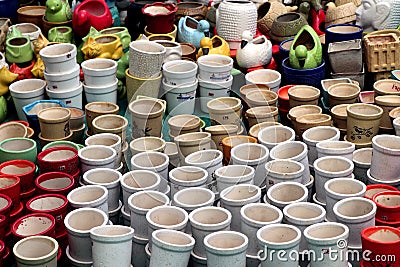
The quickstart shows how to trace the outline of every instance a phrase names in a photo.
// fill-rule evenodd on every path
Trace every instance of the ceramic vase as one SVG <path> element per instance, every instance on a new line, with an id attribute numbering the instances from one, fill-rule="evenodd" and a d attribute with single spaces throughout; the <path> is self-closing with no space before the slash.
<path id="1" fill-rule="evenodd" d="M 200 167 L 190 166 L 181 166 L 174 169 L 169 172 L 169 178 L 171 189 L 171 198 L 173 198 L 176 193 L 183 189 L 193 187 L 205 187 L 208 179 L 208 172 Z"/>
<path id="2" fill-rule="evenodd" d="M 372 152 L 371 167 L 370 172 L 371 176 L 376 178 L 380 180 L 388 181 L 392 181 L 400 179 L 400 174 L 398 168 L 394 165 L 392 165 L 392 162 L 395 162 L 398 158 L 400 154 L 400 149 L 397 145 L 400 139 L 400 137 L 396 136 L 388 135 L 380 135 L 373 137 L 372 142 L 373 149 Z"/>
<path id="3" fill-rule="evenodd" d="M 217 192 L 221 192 L 225 189 L 231 186 L 239 184 L 254 184 L 255 171 L 253 167 L 244 165 L 227 165 L 217 169 L 214 174 L 216 182 Z"/>
<path id="4" fill-rule="evenodd" d="M 264 197 L 264 202 L 271 204 L 277 207 L 282 210 L 286 206 L 292 203 L 302 202 L 306 202 L 308 195 L 308 188 L 303 185 L 299 183 L 295 182 L 282 182 L 272 186 L 267 190 L 267 194 Z"/>
<path id="5" fill-rule="evenodd" d="M 363 149 L 358 149 L 353 152 L 354 173 L 356 179 L 357 179 L 365 183 L 367 182 L 367 171 L 370 167 L 371 166 L 372 154 L 372 148 L 361 148 Z"/>
<path id="6" fill-rule="evenodd" d="M 163 103 L 158 100 L 154 99 L 137 99 L 129 104 L 129 109 L 131 116 L 132 136 L 136 138 L 146 136 L 152 136 L 161 137 L 162 120 L 162 116 L 164 112 L 164 107 Z"/>
<path id="7" fill-rule="evenodd" d="M 45 236 L 32 236 L 23 239 L 19 241 L 14 245 L 13 250 L 13 254 L 15 255 L 18 266 L 40 266 L 57 267 L 57 256 L 59 248 L 59 244 L 54 238 Z"/>
<path id="8" fill-rule="evenodd" d="M 93 146 L 88 146 L 78 151 L 79 158 L 81 163 L 81 168 L 82 174 L 89 170 L 97 168 L 109 168 L 113 169 L 115 167 L 116 151 L 110 147 L 102 145 L 91 145 Z"/>
<path id="9" fill-rule="evenodd" d="M 259 133 L 258 136 L 258 141 L 263 145 L 270 150 L 275 146 L 286 141 L 294 141 L 295 137 L 295 133 L 294 130 L 289 127 L 285 126 L 273 126 L 262 129 Z"/>
<path id="10" fill-rule="evenodd" d="M 76 209 L 85 207 L 96 208 L 104 212 L 108 215 L 109 210 L 107 201 L 108 197 L 108 193 L 107 189 L 103 186 L 95 185 L 88 185 L 76 188 L 70 192 L 67 196 L 67 198 L 71 206 Z"/>

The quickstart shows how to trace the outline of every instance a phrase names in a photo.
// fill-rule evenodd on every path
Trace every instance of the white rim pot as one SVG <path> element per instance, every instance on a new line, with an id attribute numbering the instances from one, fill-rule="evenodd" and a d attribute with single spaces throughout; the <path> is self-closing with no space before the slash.
<path id="1" fill-rule="evenodd" d="M 284 217 L 284 221 L 288 224 L 295 226 L 303 233 L 304 229 L 309 226 L 318 223 L 323 222 L 325 219 L 326 213 L 325 209 L 321 206 L 317 204 L 305 202 L 300 202 L 298 203 L 293 203 L 286 206 L 283 210 Z M 299 249 L 299 253 L 307 249 L 307 244 L 303 235 L 300 240 Z"/>
<path id="2" fill-rule="evenodd" d="M 210 116 L 211 125 L 217 125 L 221 124 L 223 125 L 232 124 L 241 127 L 241 110 L 242 104 L 239 98 L 233 97 L 220 97 L 211 100 L 207 102 L 207 109 Z"/>
<path id="3" fill-rule="evenodd" d="M 217 185 L 217 192 L 221 192 L 225 189 L 231 186 L 239 184 L 254 184 L 255 171 L 253 167 L 244 165 L 227 165 L 217 169 L 214 174 Z"/>
<path id="4" fill-rule="evenodd" d="M 233 81 L 233 77 L 231 74 L 229 78 L 227 81 L 215 82 L 213 82 L 205 81 L 198 77 L 199 90 L 200 96 L 200 110 L 206 113 L 208 112 L 207 104 L 210 100 L 221 97 L 229 97 L 230 95 L 231 88 Z"/>
<path id="5" fill-rule="evenodd" d="M 325 183 L 324 188 L 326 195 L 326 208 L 327 214 L 326 216 L 328 221 L 337 221 L 333 209 L 334 205 L 339 201 L 346 198 L 353 197 L 363 197 L 366 191 L 366 187 L 365 184 L 359 181 L 354 179 L 344 178 L 334 178 L 329 180 Z"/>
<path id="6" fill-rule="evenodd" d="M 258 247 L 257 236 L 257 231 L 261 228 L 266 225 L 272 224 L 281 223 L 283 216 L 282 211 L 276 207 L 268 204 L 262 203 L 250 203 L 242 207 L 240 211 L 241 217 L 241 232 L 245 234 L 248 238 L 249 242 L 247 250 L 247 255 L 257 256 L 259 251 Z"/>
<path id="7" fill-rule="evenodd" d="M 105 114 L 107 115 L 102 115 L 97 117 L 93 119 L 92 124 L 93 132 L 94 134 L 105 133 L 111 133 L 116 134 L 121 137 L 122 146 L 125 146 L 124 145 L 126 138 L 126 132 L 128 125 L 128 120 L 124 117 L 119 115 L 111 114 Z"/>
<path id="8" fill-rule="evenodd" d="M 250 128 L 255 125 L 259 123 L 266 122 L 277 122 L 278 120 L 278 108 L 274 106 L 259 106 L 257 107 L 251 108 L 246 111 L 246 118 L 248 122 Z"/>
<path id="9" fill-rule="evenodd" d="M 71 206 L 76 209 L 85 207 L 96 208 L 108 214 L 109 210 L 108 209 L 108 205 L 107 201 L 108 197 L 108 191 L 106 187 L 99 185 L 85 185 L 87 186 L 80 187 L 73 189 L 69 194 L 68 192 L 67 198 Z"/>
<path id="10" fill-rule="evenodd" d="M 278 183 L 285 182 L 295 182 L 302 183 L 303 179 L 303 175 L 305 167 L 302 164 L 292 160 L 282 159 L 283 160 L 279 159 L 275 160 L 271 160 L 265 164 L 266 174 L 267 175 L 266 180 L 267 188 L 268 188 Z"/>
<path id="11" fill-rule="evenodd" d="M 196 90 L 198 86 L 198 82 L 197 77 L 193 82 L 189 84 L 175 85 L 169 85 L 162 81 L 162 85 L 164 90 L 165 96 L 167 103 L 167 112 L 172 115 L 194 114 L 195 108 L 195 100 Z"/>
<path id="12" fill-rule="evenodd" d="M 355 144 L 345 141 L 322 141 L 318 143 L 317 142 L 316 147 L 317 153 L 319 158 L 326 156 L 339 156 L 347 158 L 351 160 L 353 160 L 353 153 L 355 149 Z"/>
<path id="13" fill-rule="evenodd" d="M 82 109 L 82 97 L 83 87 L 81 82 L 79 81 L 77 86 L 72 88 L 60 90 L 50 90 L 47 86 L 46 91 L 47 96 L 48 95 L 49 99 L 59 100 L 63 102 L 67 107 L 73 107 Z"/>
<path id="14" fill-rule="evenodd" d="M 62 74 L 71 70 L 77 65 L 76 61 L 77 49 L 75 45 L 71 44 L 64 43 L 62 44 L 56 44 L 47 46 L 40 50 L 39 54 L 44 63 L 45 67 L 45 71 L 49 74 Z"/>
<path id="15" fill-rule="evenodd" d="M 183 189 L 193 187 L 206 187 L 207 179 L 208 179 L 208 175 L 207 171 L 199 167 L 191 166 L 183 166 L 172 169 L 169 173 L 169 178 L 171 189 L 171 198 L 173 198 L 176 193 Z"/>
<path id="16" fill-rule="evenodd" d="M 338 222 L 342 223 L 347 225 L 349 229 L 349 238 L 348 245 L 351 247 L 361 247 L 361 237 L 360 232 L 364 229 L 375 225 L 375 217 L 377 209 L 376 205 L 373 201 L 363 197 L 350 197 L 341 200 L 334 205 L 333 210 L 334 213 Z"/>
<path id="17" fill-rule="evenodd" d="M 109 168 L 114 169 L 115 167 L 116 151 L 112 148 L 107 146 L 101 145 L 95 145 L 89 146 L 83 148 L 78 151 L 78 155 L 81 163 L 81 168 L 82 174 L 91 169 L 100 168 Z"/>
<path id="18" fill-rule="evenodd" d="M 192 132 L 196 132 L 200 131 L 200 127 L 201 121 L 199 117 L 194 115 L 188 114 L 184 114 L 186 115 L 177 115 L 173 116 L 168 119 L 168 123 L 170 130 L 171 135 L 173 136 L 177 136 L 181 134 Z"/>
<path id="19" fill-rule="evenodd" d="M 163 64 L 163 79 L 165 83 L 174 86 L 178 85 L 191 84 L 196 80 L 196 76 L 198 68 L 197 64 L 193 62 L 185 60 L 173 60 L 167 62 Z"/>
<path id="20" fill-rule="evenodd" d="M 107 168 L 98 168 L 87 171 L 83 175 L 83 183 L 90 185 L 100 185 L 105 187 L 108 191 L 108 208 L 110 212 L 118 208 L 119 204 L 120 190 L 120 181 L 122 177 L 121 173 L 115 170 Z"/>
<path id="21" fill-rule="evenodd" d="M 267 203 L 267 202 L 281 209 L 282 210 L 286 206 L 292 203 L 301 202 L 306 202 L 308 198 L 308 189 L 302 184 L 295 182 L 281 182 L 270 187 L 267 191 L 267 193 L 264 197 L 264 202 Z"/>
<path id="22" fill-rule="evenodd" d="M 166 146 L 166 142 L 161 138 L 157 137 L 152 137 L 148 136 L 150 137 L 143 137 L 137 138 L 131 141 L 129 145 L 132 155 L 135 155 L 139 153 L 147 151 L 164 152 L 165 146 Z"/>
<path id="23" fill-rule="evenodd" d="M 169 205 L 170 201 L 166 194 L 156 191 L 151 190 L 147 191 L 142 191 L 131 195 L 128 199 L 128 208 L 124 208 L 130 211 L 130 223 L 131 227 L 135 229 L 135 236 L 137 237 L 149 239 L 148 231 L 148 227 L 146 217 L 147 212 L 151 209 L 155 207 L 165 205 Z"/>
<path id="24" fill-rule="evenodd" d="M 278 71 L 267 69 L 260 69 L 262 70 L 257 70 L 250 72 L 245 75 L 246 84 L 263 84 L 267 85 L 272 89 L 270 90 L 276 92 L 278 89 L 281 82 L 281 75 Z"/>
<path id="25" fill-rule="evenodd" d="M 261 194 L 261 189 L 257 186 L 249 184 L 240 184 L 238 185 L 234 185 L 227 188 L 220 192 L 221 204 L 222 207 L 225 208 L 231 212 L 232 218 L 231 226 L 231 230 L 236 231 L 240 231 L 241 227 L 240 209 L 245 205 L 251 203 L 255 203 L 260 202 Z"/>
<path id="26" fill-rule="evenodd" d="M 212 82 L 216 81 L 218 82 L 225 81 L 229 80 L 233 66 L 233 59 L 227 56 L 214 54 L 213 55 L 205 55 L 199 58 L 197 62 L 199 69 L 199 78 L 203 80 Z"/>
<path id="27" fill-rule="evenodd" d="M 266 170 L 264 166 L 267 161 L 269 156 L 269 152 L 267 148 L 261 144 L 251 143 L 245 143 L 236 146 L 232 148 L 231 153 L 232 163 L 240 165 L 247 165 L 253 167 L 255 170 L 255 174 L 253 180 L 255 185 L 261 187 L 265 186 L 266 182 L 266 178 L 265 178 L 267 174 Z"/>
<path id="28" fill-rule="evenodd" d="M 110 102 L 116 105 L 117 101 L 117 94 L 118 84 L 119 80 L 115 78 L 112 83 L 104 85 L 95 86 L 91 86 L 86 84 L 83 84 L 84 92 L 88 103 L 95 102 Z"/>
<path id="29" fill-rule="evenodd" d="M 80 68 L 79 64 L 75 65 L 73 69 L 60 75 L 59 73 L 55 73 L 51 74 L 44 71 L 44 78 L 46 79 L 47 83 L 47 88 L 48 88 L 53 91 L 62 90 L 66 90 L 78 87 L 80 84 L 80 79 L 79 75 L 80 69 Z"/>
<path id="30" fill-rule="evenodd" d="M 203 240 L 209 234 L 214 232 L 230 230 L 230 225 L 232 217 L 231 213 L 226 209 L 223 208 L 210 206 L 211 207 L 204 207 L 196 209 L 189 214 L 189 218 L 192 229 L 192 234 L 196 241 L 193 251 L 194 254 L 200 257 L 206 257 L 206 251 Z"/>
<path id="31" fill-rule="evenodd" d="M 367 184 L 380 184 L 389 185 L 397 188 L 400 187 L 400 179 L 387 181 L 388 180 L 382 180 L 378 178 L 373 177 L 370 172 L 370 169 L 368 169 L 367 172 Z"/>
<path id="32" fill-rule="evenodd" d="M 270 150 L 275 146 L 281 143 L 288 141 L 294 141 L 295 137 L 295 133 L 293 129 L 289 127 L 285 126 L 281 126 L 277 125 L 279 126 L 271 126 L 263 129 L 258 133 L 258 137 L 257 138 L 260 143 L 265 146 Z"/>
<path id="33" fill-rule="evenodd" d="M 346 158 L 333 156 L 329 156 L 317 159 L 313 164 L 315 173 L 315 181 L 316 195 L 317 199 L 323 203 L 326 203 L 326 196 L 324 188 L 325 183 L 329 180 L 333 178 L 344 178 L 348 177 L 351 178 L 354 167 L 354 165 L 352 161 Z"/>
<path id="34" fill-rule="evenodd" d="M 213 180 L 213 175 L 218 168 L 222 167 L 222 163 L 223 155 L 221 151 L 214 149 L 208 149 L 204 150 L 200 150 L 190 154 L 185 157 L 185 164 L 187 165 L 194 166 L 202 168 L 206 170 L 208 174 L 207 183 L 211 183 Z"/>
<path id="35" fill-rule="evenodd" d="M 112 148 L 116 151 L 115 167 L 117 167 L 121 161 L 122 159 L 122 146 L 121 137 L 116 134 L 112 133 L 99 133 L 93 135 L 86 138 L 85 143 L 86 146 L 99 145 L 103 145 L 108 146 Z"/>
<path id="36" fill-rule="evenodd" d="M 370 167 L 371 166 L 372 154 L 372 148 L 362 148 L 354 151 L 353 154 L 354 171 L 353 172 L 355 176 L 355 178 L 365 183 L 366 185 L 367 181 L 367 171 Z"/>
<path id="37" fill-rule="evenodd" d="M 371 176 L 380 180 L 389 181 L 400 180 L 400 173 L 398 168 L 398 164 L 400 157 L 400 137 L 391 135 L 379 135 L 372 138 L 372 146 L 373 150 L 371 164 L 370 172 Z"/>
<path id="38" fill-rule="evenodd" d="M 174 195 L 173 200 L 173 204 L 178 207 L 181 207 L 189 213 L 196 209 L 207 206 L 212 206 L 215 200 L 215 195 L 210 189 L 204 188 L 192 187 L 194 188 L 186 188 L 181 190 Z"/>
<path id="39" fill-rule="evenodd" d="M 206 132 L 192 132 L 194 133 L 189 133 L 178 135 L 178 136 L 174 138 L 174 143 L 175 142 L 178 148 L 178 152 L 181 160 L 181 162 L 185 162 L 185 157 L 194 152 L 202 150 L 211 149 L 211 134 Z"/>
<path id="40" fill-rule="evenodd" d="M 116 77 L 116 73 L 118 64 L 116 61 L 110 59 L 102 58 L 95 58 L 84 61 L 81 65 L 84 75 L 85 84 L 91 86 L 102 86 L 114 83 Z"/>
<path id="41" fill-rule="evenodd" d="M 56 240 L 50 237 L 46 236 L 30 236 L 32 237 L 27 237 L 19 241 L 14 245 L 13 249 L 13 253 L 18 264 L 18 266 L 57 266 L 57 257 L 59 246 Z"/>

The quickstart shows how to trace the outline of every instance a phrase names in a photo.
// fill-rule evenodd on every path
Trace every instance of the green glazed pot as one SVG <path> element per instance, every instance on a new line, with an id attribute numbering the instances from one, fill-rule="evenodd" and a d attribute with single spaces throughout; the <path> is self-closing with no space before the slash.
<path id="1" fill-rule="evenodd" d="M 42 148 L 42 152 L 43 151 L 49 148 L 56 147 L 64 146 L 71 147 L 77 150 L 81 149 L 80 148 L 76 143 L 69 141 L 54 141 L 49 143 Z"/>
<path id="2" fill-rule="evenodd" d="M 72 41 L 73 35 L 72 28 L 68 26 L 61 26 L 57 27 L 54 27 L 49 30 L 48 35 L 48 40 L 51 42 L 70 43 L 74 43 Z"/>
<path id="3" fill-rule="evenodd" d="M 6 161 L 19 159 L 28 160 L 35 163 L 37 156 L 37 146 L 35 141 L 31 139 L 27 138 L 10 138 L 4 140 L 0 142 L 0 163 L 6 162 Z"/>
<path id="4" fill-rule="evenodd" d="M 9 63 L 21 63 L 30 62 L 33 58 L 33 52 L 29 38 L 28 38 L 24 36 L 19 36 L 21 37 L 16 37 L 6 40 L 6 58 Z"/>

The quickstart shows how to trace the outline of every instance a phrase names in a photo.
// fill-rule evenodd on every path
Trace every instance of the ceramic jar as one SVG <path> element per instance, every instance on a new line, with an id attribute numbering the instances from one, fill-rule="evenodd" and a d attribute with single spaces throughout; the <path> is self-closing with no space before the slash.
<path id="1" fill-rule="evenodd" d="M 281 81 L 282 77 L 280 73 L 278 71 L 267 69 L 263 69 L 259 70 L 255 70 L 246 74 L 245 76 L 246 84 L 261 84 L 266 85 L 270 87 L 271 91 L 277 92 L 279 88 Z"/>
<path id="2" fill-rule="evenodd" d="M 58 139 L 63 138 L 70 135 L 69 121 L 71 114 L 70 110 L 63 108 L 54 107 L 54 108 L 43 109 L 37 113 L 39 120 L 42 138 L 53 139 Z"/>
<path id="3" fill-rule="evenodd" d="M 265 90 L 253 90 L 255 91 L 248 92 L 246 95 L 246 102 L 250 108 L 264 106 L 275 106 L 278 98 L 277 94 L 273 91 Z"/>
<path id="4" fill-rule="evenodd" d="M 308 197 L 308 189 L 303 185 L 299 183 L 295 182 L 289 182 L 285 181 L 285 182 L 278 183 L 272 186 L 267 190 L 267 194 L 264 197 L 264 202 L 271 204 L 277 207 L 282 210 L 286 206 L 292 203 L 302 202 L 306 202 Z"/>
<path id="5" fill-rule="evenodd" d="M 229 165 L 218 168 L 215 172 L 214 175 L 216 182 L 217 191 L 220 192 L 229 187 L 234 185 L 241 184 L 254 184 L 254 179 L 255 171 L 253 167 L 244 165 Z"/>
<path id="6" fill-rule="evenodd" d="M 103 115 L 110 114 L 118 114 L 119 110 L 119 106 L 115 104 L 108 102 L 93 102 L 85 105 L 86 121 L 88 127 L 87 132 L 90 135 L 94 134 L 93 133 L 93 129 L 92 122 L 96 117 Z"/>
<path id="7" fill-rule="evenodd" d="M 318 143 L 317 142 L 316 147 L 317 153 L 319 158 L 326 156 L 340 156 L 353 160 L 353 153 L 355 149 L 355 145 L 353 143 L 345 141 L 322 141 Z"/>
<path id="8" fill-rule="evenodd" d="M 13 250 L 13 254 L 15 255 L 18 266 L 40 266 L 57 267 L 57 257 L 59 248 L 59 244 L 54 238 L 46 236 L 32 236 L 23 239 L 19 241 L 14 245 Z"/>
<path id="9" fill-rule="evenodd" d="M 273 126 L 262 129 L 259 133 L 258 136 L 258 141 L 263 145 L 269 149 L 271 149 L 275 146 L 281 143 L 288 141 L 294 141 L 295 137 L 295 135 L 294 130 L 289 127 L 285 126 Z"/>
<path id="10" fill-rule="evenodd" d="M 101 145 L 94 145 L 85 147 L 78 151 L 78 155 L 81 163 L 81 168 L 82 174 L 89 170 L 97 168 L 109 168 L 114 169 L 115 167 L 116 151 L 112 148 L 107 146 Z"/>
<path id="11" fill-rule="evenodd" d="M 202 168 L 207 171 L 207 175 L 208 175 L 206 183 L 209 184 L 213 181 L 215 171 L 222 166 L 223 153 L 221 151 L 212 149 L 205 149 L 207 150 L 202 150 L 192 153 L 185 157 L 185 165 L 194 166 Z"/>
<path id="12" fill-rule="evenodd" d="M 171 184 L 171 197 L 173 198 L 176 193 L 183 189 L 193 187 L 205 187 L 208 179 L 208 172 L 200 167 L 190 166 L 182 166 L 174 169 L 169 172 L 169 180 Z"/>
<path id="13" fill-rule="evenodd" d="M 219 125 L 209 126 L 205 128 L 205 132 L 207 132 L 211 133 L 211 138 L 215 145 L 217 149 L 221 151 L 223 150 L 222 141 L 225 137 L 236 135 L 238 131 L 238 126 L 234 125 L 228 125 L 230 124 L 226 125 Z"/>
<path id="14" fill-rule="evenodd" d="M 80 187 L 73 189 L 69 194 L 68 192 L 67 198 L 71 206 L 76 209 L 86 207 L 96 208 L 103 211 L 108 215 L 109 210 L 108 207 L 108 190 L 104 186 L 96 185 L 88 185 Z"/>
<path id="15" fill-rule="evenodd" d="M 353 104 L 357 101 L 359 94 L 361 90 L 359 85 L 351 83 L 340 83 L 332 85 L 328 89 L 329 101 L 330 107 L 333 107 L 340 104 Z"/>
<path id="16" fill-rule="evenodd" d="M 190 133 L 178 135 L 179 136 L 175 137 L 174 142 L 177 144 L 179 156 L 181 160 L 181 162 L 184 162 L 186 157 L 190 154 L 197 151 L 201 150 L 210 149 L 211 147 L 211 134 L 206 132 L 193 132 L 195 133 Z"/>
<path id="17" fill-rule="evenodd" d="M 265 164 L 266 174 L 266 183 L 267 189 L 274 185 L 283 182 L 294 182 L 303 183 L 303 175 L 305 167 L 300 163 L 292 160 L 284 159 L 278 159 L 269 161 Z"/>
<path id="18" fill-rule="evenodd" d="M 379 96 L 375 97 L 375 104 L 382 108 L 383 112 L 382 117 L 380 123 L 380 129 L 385 130 L 389 130 L 393 129 L 392 121 L 389 115 L 390 111 L 394 109 L 395 108 L 400 106 L 400 95 L 386 95 L 384 96 Z"/>
<path id="19" fill-rule="evenodd" d="M 385 181 L 390 181 L 399 180 L 400 176 L 398 168 L 394 162 L 397 161 L 400 154 L 400 149 L 398 146 L 399 140 L 400 142 L 400 137 L 396 136 L 388 135 L 380 135 L 373 137 L 372 142 L 373 149 L 372 154 L 371 167 L 370 172 L 371 176 L 377 179 Z"/>
<path id="20" fill-rule="evenodd" d="M 358 149 L 353 152 L 354 174 L 356 179 L 357 179 L 365 183 L 367 183 L 367 171 L 370 167 L 371 166 L 372 154 L 372 148 L 361 148 L 363 149 Z"/>
<path id="21" fill-rule="evenodd" d="M 161 137 L 162 118 L 164 111 L 164 106 L 162 102 L 158 100 L 154 99 L 149 99 L 146 98 L 133 101 L 129 104 L 129 111 L 131 115 L 132 136 L 136 138 L 146 136 L 152 136 Z"/>
<path id="22" fill-rule="evenodd" d="M 241 127 L 241 102 L 238 98 L 232 97 L 221 97 L 209 101 L 207 104 L 208 111 L 210 115 L 211 124 L 213 125 L 224 124 L 222 125 L 228 124 L 232 124 Z"/>
<path id="23" fill-rule="evenodd" d="M 145 41 L 132 41 L 129 46 L 129 72 L 132 76 L 140 78 L 154 78 L 159 76 L 166 52 L 166 48 L 160 44 L 155 42 Z"/>
<path id="24" fill-rule="evenodd" d="M 206 55 L 200 57 L 197 61 L 199 72 L 198 78 L 202 80 L 208 82 L 220 82 L 227 81 L 231 80 L 231 71 L 233 67 L 233 59 L 227 56 L 216 54 L 212 54 Z"/>
<path id="25" fill-rule="evenodd" d="M 291 108 L 302 105 L 318 105 L 319 95 L 320 97 L 320 91 L 319 89 L 312 86 L 296 85 L 288 89 L 289 103 Z"/>

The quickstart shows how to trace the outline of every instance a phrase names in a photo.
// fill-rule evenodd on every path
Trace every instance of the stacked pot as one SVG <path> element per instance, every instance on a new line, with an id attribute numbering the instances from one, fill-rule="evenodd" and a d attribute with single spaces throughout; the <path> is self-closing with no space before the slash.
<path id="1" fill-rule="evenodd" d="M 46 92 L 50 99 L 55 99 L 63 101 L 68 107 L 73 107 L 82 108 L 82 91 L 83 93 L 82 85 L 80 81 L 80 66 L 78 65 L 76 60 L 77 50 L 76 45 L 64 43 L 62 44 L 57 44 L 43 48 L 39 53 L 45 65 L 44 76 L 47 82 Z"/>
<path id="2" fill-rule="evenodd" d="M 111 59 L 101 58 L 96 58 L 94 59 L 86 60 L 81 64 L 84 76 L 84 82 L 83 86 L 86 98 L 87 103 L 96 102 L 110 102 L 116 104 L 117 102 L 117 98 L 118 80 L 116 76 L 117 68 L 117 62 Z"/>

